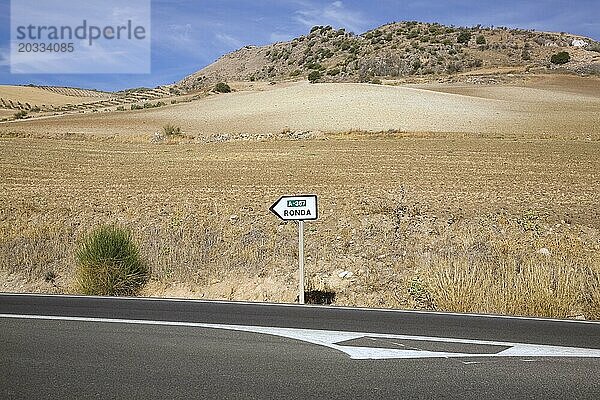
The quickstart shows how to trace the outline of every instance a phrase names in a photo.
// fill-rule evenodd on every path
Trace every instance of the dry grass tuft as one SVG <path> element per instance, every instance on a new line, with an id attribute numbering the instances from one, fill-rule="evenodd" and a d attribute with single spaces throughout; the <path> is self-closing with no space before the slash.
<path id="1" fill-rule="evenodd" d="M 450 311 L 507 314 L 566 318 L 582 315 L 582 304 L 585 294 L 582 290 L 582 279 L 585 277 L 570 258 L 559 260 L 543 260 L 535 256 L 513 253 L 506 257 L 500 256 L 497 263 L 483 264 L 469 264 L 465 258 L 451 259 L 438 259 L 433 262 L 428 273 L 427 281 L 437 309 Z"/>

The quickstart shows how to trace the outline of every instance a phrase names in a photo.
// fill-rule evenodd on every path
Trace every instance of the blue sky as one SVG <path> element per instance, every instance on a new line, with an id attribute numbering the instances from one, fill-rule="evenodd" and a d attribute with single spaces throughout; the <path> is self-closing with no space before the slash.
<path id="1" fill-rule="evenodd" d="M 247 44 L 262 45 L 285 40 L 304 34 L 314 25 L 330 25 L 360 33 L 391 21 L 414 20 L 460 26 L 470 26 L 478 24 L 574 33 L 600 40 L 600 0 L 570 1 L 548 0 L 444 0 L 440 1 L 382 0 L 376 1 L 340 0 L 257 0 L 253 1 L 213 0 L 152 0 L 152 74 L 19 75 L 10 73 L 9 63 L 10 33 L 10 0 L 0 0 L 0 84 L 21 84 L 60 85 L 112 90 L 143 86 L 151 87 L 176 81 L 210 63 L 222 55 Z"/>

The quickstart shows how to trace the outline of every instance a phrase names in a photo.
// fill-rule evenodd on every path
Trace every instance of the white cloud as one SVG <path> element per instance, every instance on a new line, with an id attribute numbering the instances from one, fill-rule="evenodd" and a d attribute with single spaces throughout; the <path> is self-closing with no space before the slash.
<path id="1" fill-rule="evenodd" d="M 120 5 L 116 6 L 112 9 L 112 18 L 115 24 L 122 24 L 129 20 L 136 21 L 140 20 L 145 21 L 150 21 L 150 2 L 147 0 L 138 0 L 136 4 L 130 4 L 133 2 L 130 0 L 127 6 Z"/>
<path id="2" fill-rule="evenodd" d="M 347 9 L 342 1 L 334 1 L 324 6 L 308 5 L 303 9 L 296 11 L 295 16 L 296 21 L 308 27 L 319 25 L 331 25 L 338 28 L 345 28 L 350 31 L 357 33 L 361 33 L 365 30 L 367 19 L 359 12 Z"/>
<path id="3" fill-rule="evenodd" d="M 215 34 L 215 38 L 224 44 L 228 46 L 236 49 L 241 48 L 244 44 L 242 41 L 228 34 L 221 32 Z"/>
<path id="4" fill-rule="evenodd" d="M 153 50 L 160 54 L 166 51 L 170 53 L 177 53 L 186 58 L 204 59 L 210 56 L 210 50 L 207 46 L 206 34 L 195 24 L 187 23 L 175 24 L 155 25 L 153 36 Z"/>
<path id="5" fill-rule="evenodd" d="M 286 33 L 272 32 L 269 37 L 270 38 L 270 42 L 284 42 L 293 39 L 293 35 L 287 34 Z"/>
<path id="6" fill-rule="evenodd" d="M 188 24 L 172 24 L 168 26 L 167 34 L 169 37 L 168 39 L 173 41 L 180 42 L 188 42 L 192 41 L 193 28 L 191 24 L 187 23 Z"/>

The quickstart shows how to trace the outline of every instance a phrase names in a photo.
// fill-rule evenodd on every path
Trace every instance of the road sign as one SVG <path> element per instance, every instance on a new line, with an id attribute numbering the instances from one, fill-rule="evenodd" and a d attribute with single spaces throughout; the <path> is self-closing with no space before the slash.
<path id="1" fill-rule="evenodd" d="M 317 195 L 300 195 L 298 196 L 281 196 L 269 209 L 280 218 L 284 220 L 297 220 L 299 228 L 299 292 L 298 300 L 300 304 L 304 304 L 304 220 L 314 220 L 318 219 Z"/>
<path id="2" fill-rule="evenodd" d="M 314 220 L 318 219 L 317 195 L 301 195 L 297 196 L 281 196 L 269 209 L 280 218 L 284 220 L 297 220 L 299 221 Z"/>

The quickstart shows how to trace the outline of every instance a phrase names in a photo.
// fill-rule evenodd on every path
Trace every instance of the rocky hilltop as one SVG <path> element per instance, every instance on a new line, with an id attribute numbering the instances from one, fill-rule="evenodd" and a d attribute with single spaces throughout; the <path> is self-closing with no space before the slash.
<path id="1" fill-rule="evenodd" d="M 260 47 L 246 46 L 222 57 L 212 64 L 176 83 L 175 87 L 185 91 L 193 91 L 212 87 L 216 82 L 239 81 L 273 81 L 305 79 L 309 77 L 315 81 L 342 82 L 377 82 L 382 79 L 434 79 L 467 71 L 486 70 L 502 67 L 520 67 L 526 69 L 560 69 L 582 74 L 600 74 L 600 44 L 592 39 L 566 33 L 555 33 L 497 27 L 457 27 L 438 24 L 409 21 L 388 24 L 359 35 L 329 26 L 316 26 L 306 35 L 291 40 Z M 556 59 L 552 62 L 552 56 L 561 52 L 568 52 L 568 60 Z"/>

